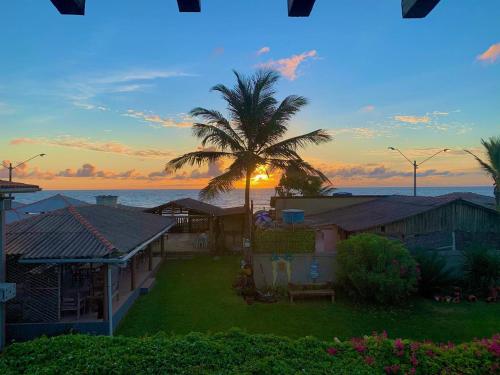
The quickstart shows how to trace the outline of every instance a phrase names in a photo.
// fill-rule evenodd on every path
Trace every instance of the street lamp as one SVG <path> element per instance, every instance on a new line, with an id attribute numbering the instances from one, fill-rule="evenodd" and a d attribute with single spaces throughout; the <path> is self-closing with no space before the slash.
<path id="1" fill-rule="evenodd" d="M 389 150 L 396 151 L 400 153 L 413 167 L 414 175 L 414 194 L 412 195 L 417 196 L 416 189 L 417 168 L 427 161 L 441 153 L 444 152 L 450 151 L 450 149 L 446 148 L 439 151 L 423 160 L 423 161 L 419 163 L 415 160 L 413 162 L 401 152 L 398 148 L 392 147 L 388 147 Z"/>
<path id="2" fill-rule="evenodd" d="M 26 163 L 38 157 L 43 157 L 47 155 L 44 153 L 42 153 L 35 155 L 28 159 L 14 166 L 10 162 L 9 165 L 2 164 L 4 167 L 5 168 L 9 170 L 9 181 L 12 181 L 12 176 L 13 170 Z"/>

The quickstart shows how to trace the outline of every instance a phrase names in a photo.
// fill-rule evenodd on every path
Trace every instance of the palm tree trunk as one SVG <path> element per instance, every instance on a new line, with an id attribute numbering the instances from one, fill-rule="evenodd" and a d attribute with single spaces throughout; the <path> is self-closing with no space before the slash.
<path id="1" fill-rule="evenodd" d="M 245 190 L 245 224 L 244 222 L 245 228 L 244 232 L 245 238 L 250 238 L 251 229 L 250 208 L 250 191 L 251 171 L 249 170 L 246 171 Z"/>

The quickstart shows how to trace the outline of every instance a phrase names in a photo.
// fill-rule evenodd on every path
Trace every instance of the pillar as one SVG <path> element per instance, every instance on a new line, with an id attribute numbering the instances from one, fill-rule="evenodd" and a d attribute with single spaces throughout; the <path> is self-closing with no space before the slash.
<path id="1" fill-rule="evenodd" d="M 135 261 L 135 257 L 134 255 L 131 259 L 130 263 L 131 273 L 131 291 L 135 290 L 136 284 L 136 278 Z"/>
<path id="2" fill-rule="evenodd" d="M 148 245 L 147 251 L 148 253 L 148 270 L 151 271 L 152 271 L 153 267 L 153 250 L 151 245 Z"/>

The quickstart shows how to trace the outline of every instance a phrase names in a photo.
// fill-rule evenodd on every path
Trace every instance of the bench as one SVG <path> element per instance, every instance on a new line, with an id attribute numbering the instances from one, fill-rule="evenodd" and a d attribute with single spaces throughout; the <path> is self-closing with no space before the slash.
<path id="1" fill-rule="evenodd" d="M 313 290 L 289 290 L 288 295 L 289 293 L 290 302 L 292 303 L 294 302 L 294 298 L 299 297 L 325 297 L 323 296 L 331 297 L 331 302 L 334 303 L 335 299 L 335 291 L 332 289 L 315 289 L 317 290 L 311 289 Z"/>

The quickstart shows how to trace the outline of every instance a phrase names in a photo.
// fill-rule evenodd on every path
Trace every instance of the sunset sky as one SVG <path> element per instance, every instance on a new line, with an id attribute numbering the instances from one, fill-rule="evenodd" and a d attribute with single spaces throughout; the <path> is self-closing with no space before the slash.
<path id="1" fill-rule="evenodd" d="M 86 16 L 60 16 L 49 0 L 22 0 L 6 2 L 0 6 L 0 160 L 20 162 L 39 152 L 48 154 L 16 170 L 14 179 L 41 185 L 45 189 L 198 188 L 224 169 L 223 163 L 198 169 L 185 169 L 172 176 L 163 173 L 164 164 L 171 158 L 200 147 L 189 128 L 193 120 L 186 114 L 197 105 L 225 111 L 224 102 L 208 89 L 218 83 L 233 84 L 232 68 L 249 75 L 259 68 L 275 69 L 283 75 L 278 87 L 279 99 L 293 93 L 307 97 L 311 102 L 290 124 L 290 136 L 324 127 L 334 135 L 333 143 L 307 149 L 302 156 L 330 176 L 335 186 L 410 186 L 412 169 L 406 160 L 386 147 L 397 146 L 410 158 L 420 161 L 442 148 L 452 149 L 420 167 L 420 185 L 491 185 L 464 148 L 480 153 L 480 139 L 500 134 L 500 3 L 496 0 L 443 0 L 425 20 L 402 20 L 399 0 L 317 0 L 310 18 L 287 18 L 286 0 L 204 0 L 201 14 L 180 14 L 175 0 L 124 1 L 120 0 L 87 0 Z M 274 187 L 276 175 L 269 182 L 259 178 L 255 186 Z M 0 178 L 6 178 L 6 169 L 1 169 Z"/>

